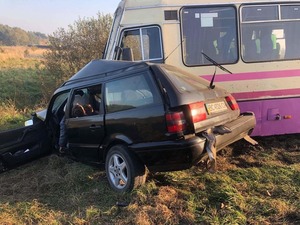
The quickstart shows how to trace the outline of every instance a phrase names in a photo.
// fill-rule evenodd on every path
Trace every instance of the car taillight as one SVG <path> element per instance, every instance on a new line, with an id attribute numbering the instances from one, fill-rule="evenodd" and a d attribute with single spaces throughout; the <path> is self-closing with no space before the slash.
<path id="1" fill-rule="evenodd" d="M 192 118 L 192 122 L 195 123 L 205 120 L 207 116 L 205 107 L 203 102 L 195 102 L 197 103 L 193 103 L 189 105 L 189 106 L 191 113 Z"/>
<path id="2" fill-rule="evenodd" d="M 226 97 L 226 100 L 228 104 L 232 110 L 238 110 L 239 108 L 238 104 L 235 99 L 232 95 L 230 95 Z"/>
<path id="3" fill-rule="evenodd" d="M 183 112 L 170 112 L 166 114 L 167 129 L 169 133 L 176 133 L 183 132 L 186 128 L 186 121 Z"/>

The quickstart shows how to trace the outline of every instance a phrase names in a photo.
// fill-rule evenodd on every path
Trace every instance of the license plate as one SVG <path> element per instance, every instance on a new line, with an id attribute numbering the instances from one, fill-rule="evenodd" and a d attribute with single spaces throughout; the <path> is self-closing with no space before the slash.
<path id="1" fill-rule="evenodd" d="M 206 107 L 208 114 L 212 114 L 222 112 L 227 110 L 227 106 L 226 106 L 225 102 L 221 101 L 223 102 L 219 102 L 211 103 L 206 104 Z"/>

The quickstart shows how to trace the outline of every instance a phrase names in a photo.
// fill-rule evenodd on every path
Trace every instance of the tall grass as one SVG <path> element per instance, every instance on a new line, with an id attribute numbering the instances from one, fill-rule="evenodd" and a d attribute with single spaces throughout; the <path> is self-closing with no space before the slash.
<path id="1" fill-rule="evenodd" d="M 23 126 L 25 121 L 29 119 L 30 118 L 30 114 L 28 111 L 24 110 L 23 111 L 16 109 L 16 108 L 12 102 L 9 101 L 5 104 L 2 103 L 0 106 L 0 131 L 17 128 Z"/>
<path id="2" fill-rule="evenodd" d="M 0 49 L 0 122 L 0 130 L 10 129 L 23 125 L 24 121 L 30 117 L 30 113 L 46 106 L 55 87 L 55 82 L 53 77 L 51 77 L 43 67 L 42 59 L 43 53 L 47 50 L 27 47 L 11 47 L 1 46 Z"/>
<path id="3" fill-rule="evenodd" d="M 40 69 L 26 69 L 20 68 L 18 69 L 0 70 L 0 87 L 1 85 L 0 94 L 0 130 L 8 129 L 17 127 L 23 124 L 24 121 L 29 118 L 32 112 L 46 107 L 51 95 L 53 91 L 50 86 L 54 86 L 54 81 L 51 77 L 47 76 L 47 74 L 44 70 Z"/>
<path id="4" fill-rule="evenodd" d="M 43 59 L 43 54 L 48 50 L 34 47 L 16 46 L 0 46 L 0 67 L 1 69 L 22 68 L 36 68 L 37 65 L 41 67 L 41 63 L 40 63 Z"/>
<path id="5" fill-rule="evenodd" d="M 30 107 L 34 105 L 41 99 L 42 95 L 40 88 L 38 84 L 38 78 L 34 70 L 29 69 L 12 69 L 8 70 L 4 70 L 0 71 L 0 83 L 1 87 L 0 94 L 0 101 L 2 102 L 9 101 L 14 104 L 18 108 L 23 108 L 27 106 Z"/>

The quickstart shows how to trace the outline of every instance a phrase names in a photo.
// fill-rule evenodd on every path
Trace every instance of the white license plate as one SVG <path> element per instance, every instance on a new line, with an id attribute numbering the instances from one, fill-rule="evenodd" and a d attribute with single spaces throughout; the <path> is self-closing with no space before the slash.
<path id="1" fill-rule="evenodd" d="M 206 104 L 206 107 L 208 114 L 212 114 L 222 112 L 227 110 L 227 106 L 226 106 L 225 102 L 216 102 L 214 103 L 210 103 Z"/>

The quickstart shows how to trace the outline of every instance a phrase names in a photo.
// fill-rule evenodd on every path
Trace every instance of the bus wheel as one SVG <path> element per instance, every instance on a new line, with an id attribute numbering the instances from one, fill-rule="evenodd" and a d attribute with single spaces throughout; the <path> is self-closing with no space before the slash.
<path id="1" fill-rule="evenodd" d="M 146 171 L 145 166 L 140 161 L 133 153 L 129 152 L 127 148 L 123 145 L 114 145 L 108 152 L 106 158 L 105 167 L 107 176 L 109 183 L 113 190 L 120 192 L 128 192 L 137 187 L 145 183 L 146 177 Z"/>

